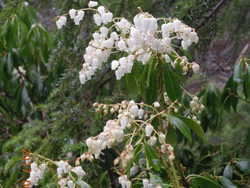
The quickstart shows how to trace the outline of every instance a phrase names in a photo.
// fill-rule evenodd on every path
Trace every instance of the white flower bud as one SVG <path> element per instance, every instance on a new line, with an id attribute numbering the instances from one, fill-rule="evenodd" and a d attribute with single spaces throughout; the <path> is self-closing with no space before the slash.
<path id="1" fill-rule="evenodd" d="M 199 67 L 200 67 L 197 63 L 193 63 L 192 66 L 192 70 L 193 68 L 194 73 L 198 73 L 199 71 Z"/>
<path id="2" fill-rule="evenodd" d="M 150 137 L 149 144 L 150 145 L 152 146 L 156 144 L 157 140 L 158 139 L 154 136 L 152 137 Z"/>
<path id="3" fill-rule="evenodd" d="M 160 133 L 159 136 L 159 142 L 162 144 L 164 144 L 166 137 L 163 133 Z"/>
<path id="4" fill-rule="evenodd" d="M 103 6 L 99 6 L 97 9 L 97 10 L 101 15 L 105 13 L 105 7 Z"/>

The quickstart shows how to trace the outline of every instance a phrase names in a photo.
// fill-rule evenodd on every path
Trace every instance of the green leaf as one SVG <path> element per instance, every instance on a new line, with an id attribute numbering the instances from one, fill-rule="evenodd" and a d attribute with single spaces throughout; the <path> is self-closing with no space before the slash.
<path id="1" fill-rule="evenodd" d="M 167 143 L 171 144 L 174 148 L 175 147 L 177 143 L 177 135 L 175 130 L 173 126 L 169 124 L 167 129 L 166 142 Z"/>
<path id="2" fill-rule="evenodd" d="M 224 188 L 236 188 L 238 187 L 234 185 L 231 181 L 224 177 L 220 177 L 218 178 L 221 183 L 222 184 Z"/>
<path id="3" fill-rule="evenodd" d="M 25 86 L 22 90 L 21 96 L 22 100 L 22 103 L 27 109 L 29 105 L 29 99 L 30 101 L 29 96 L 26 88 Z"/>
<path id="4" fill-rule="evenodd" d="M 246 174 L 246 175 L 250 173 L 250 160 L 249 159 L 245 159 L 240 158 L 236 159 L 236 165 L 240 170 Z"/>
<path id="5" fill-rule="evenodd" d="M 144 67 L 142 74 L 140 78 L 140 82 L 139 85 L 140 85 L 139 89 L 141 97 L 142 97 L 143 101 L 146 101 L 146 84 L 147 72 L 149 64 L 146 64 Z"/>
<path id="6" fill-rule="evenodd" d="M 231 105 L 236 113 L 236 109 L 238 102 L 238 98 L 234 97 L 236 96 L 230 95 L 230 92 L 234 94 L 234 95 L 238 95 L 237 92 L 238 83 L 233 80 L 233 75 L 232 75 L 227 82 L 223 90 L 223 92 L 221 98 L 221 103 L 223 104 L 223 108 L 228 112 L 230 112 L 230 106 L 231 108 Z"/>
<path id="7" fill-rule="evenodd" d="M 183 121 L 179 118 L 168 114 L 164 114 L 167 119 L 169 120 L 172 125 L 176 126 L 176 128 L 178 128 L 183 135 L 187 138 L 190 143 L 192 143 L 192 138 L 191 133 L 188 127 L 184 121 Z"/>
<path id="8" fill-rule="evenodd" d="M 244 93 L 247 100 L 250 96 L 250 65 L 246 64 L 246 72 L 244 80 Z"/>
<path id="9" fill-rule="evenodd" d="M 213 180 L 206 177 L 205 177 L 198 175 L 191 175 L 193 176 L 191 180 L 189 181 L 192 183 L 196 184 L 201 188 L 223 188 L 223 187 Z"/>
<path id="10" fill-rule="evenodd" d="M 76 181 L 78 180 L 78 176 L 75 172 L 71 171 L 70 172 L 70 173 Z"/>
<path id="11" fill-rule="evenodd" d="M 163 65 L 164 81 L 165 88 L 168 96 L 171 101 L 173 102 L 177 99 L 180 99 L 181 97 L 181 93 L 182 95 L 181 91 L 180 86 L 176 77 L 172 72 L 167 66 L 164 62 Z"/>
<path id="12" fill-rule="evenodd" d="M 152 69 L 152 74 L 151 72 L 149 86 L 146 90 L 146 98 L 147 104 L 151 104 L 149 105 L 153 104 L 153 102 L 157 101 L 157 71 L 154 69 Z"/>
<path id="13" fill-rule="evenodd" d="M 149 145 L 148 145 L 146 141 L 144 142 L 145 148 L 145 152 L 147 159 L 149 163 L 153 168 L 155 170 L 159 172 L 161 171 L 161 162 L 155 150 Z"/>
<path id="14" fill-rule="evenodd" d="M 133 162 L 138 166 L 139 166 L 139 162 L 141 150 L 142 148 L 142 144 L 138 145 L 134 150 L 134 155 Z"/>
<path id="15" fill-rule="evenodd" d="M 231 165 L 229 164 L 231 163 L 228 163 L 224 170 L 223 175 L 223 177 L 231 180 L 233 175 L 233 170 Z"/>
<path id="16" fill-rule="evenodd" d="M 206 137 L 206 136 L 201 126 L 196 122 L 192 120 L 192 119 L 177 115 L 174 115 L 174 116 L 179 118 L 180 119 L 184 122 L 185 122 L 188 127 L 194 131 L 197 135 L 198 136 L 205 142 L 208 143 Z"/>
<path id="17" fill-rule="evenodd" d="M 152 58 L 149 62 L 148 64 L 149 64 L 148 70 L 147 73 L 147 79 L 146 83 L 149 88 L 149 86 L 151 74 L 153 71 L 155 67 L 156 61 L 157 60 Z"/>
<path id="18" fill-rule="evenodd" d="M 40 73 L 37 73 L 36 79 L 35 80 L 33 86 L 32 92 L 33 92 L 35 96 L 37 96 L 38 99 L 42 99 L 43 95 L 43 85 Z"/>
<path id="19" fill-rule="evenodd" d="M 150 173 L 150 182 L 155 183 L 162 183 L 162 181 L 160 177 L 154 174 Z"/>
<path id="20" fill-rule="evenodd" d="M 123 78 L 123 82 L 126 90 L 132 97 L 132 98 L 137 99 L 138 93 L 138 87 L 134 77 L 132 73 L 128 73 L 130 74 L 125 74 Z"/>
<path id="21" fill-rule="evenodd" d="M 228 151 L 225 145 L 226 144 L 221 144 L 221 146 L 222 156 L 225 157 L 228 155 Z"/>
<path id="22" fill-rule="evenodd" d="M 78 184 L 83 188 L 92 188 L 92 187 L 82 180 L 78 180 L 77 183 Z M 71 172 L 72 172 L 72 171 L 71 170 Z"/>
<path id="23" fill-rule="evenodd" d="M 234 71 L 233 76 L 233 80 L 239 84 L 242 83 L 243 78 L 242 71 L 242 61 L 240 60 L 237 64 Z"/>

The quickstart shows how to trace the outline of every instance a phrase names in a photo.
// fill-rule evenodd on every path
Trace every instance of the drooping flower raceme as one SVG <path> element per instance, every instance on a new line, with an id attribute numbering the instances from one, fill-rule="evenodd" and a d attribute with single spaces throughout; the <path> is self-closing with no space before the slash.
<path id="1" fill-rule="evenodd" d="M 74 19 L 76 26 L 83 19 L 85 10 L 94 10 L 95 14 L 93 15 L 95 23 L 101 28 L 93 34 L 93 40 L 90 41 L 85 53 L 84 58 L 83 69 L 79 72 L 79 76 L 81 84 L 84 84 L 86 81 L 91 79 L 91 77 L 97 70 L 102 68 L 102 63 L 107 62 L 109 57 L 113 50 L 124 52 L 124 56 L 117 60 L 113 60 L 111 63 L 111 69 L 116 71 L 115 72 L 116 77 L 119 81 L 126 73 L 130 73 L 132 69 L 135 60 L 140 61 L 145 65 L 150 59 L 154 55 L 161 53 L 162 57 L 167 63 L 171 62 L 173 67 L 176 65 L 169 56 L 173 50 L 171 46 L 171 40 L 181 40 L 182 48 L 186 50 L 193 42 L 198 42 L 198 38 L 195 30 L 184 24 L 179 19 L 155 18 L 148 13 L 141 12 L 135 16 L 132 23 L 124 18 L 113 18 L 113 14 L 104 7 L 100 6 L 96 9 L 91 8 L 97 6 L 97 2 L 91 0 L 88 5 L 90 7 L 77 11 L 72 8 L 69 12 L 70 19 Z M 56 22 L 58 29 L 61 29 L 66 22 L 66 18 L 64 14 Z M 182 58 L 183 71 L 187 72 L 188 67 L 186 66 L 187 62 L 186 58 Z M 197 64 L 193 64 L 192 68 L 196 73 L 199 68 Z M 162 25 L 158 23 L 164 21 Z"/>

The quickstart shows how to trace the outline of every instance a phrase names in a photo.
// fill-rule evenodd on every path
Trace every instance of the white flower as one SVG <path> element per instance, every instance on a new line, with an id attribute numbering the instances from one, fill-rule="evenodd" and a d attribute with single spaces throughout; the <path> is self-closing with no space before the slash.
<path id="1" fill-rule="evenodd" d="M 134 116 L 138 116 L 138 110 L 139 112 L 138 107 L 137 105 L 133 105 L 130 109 L 131 112 Z"/>
<path id="2" fill-rule="evenodd" d="M 111 69 L 114 70 L 119 66 L 119 61 L 115 60 L 113 60 L 111 64 Z"/>
<path id="3" fill-rule="evenodd" d="M 169 55 L 165 54 L 165 56 L 164 57 L 166 62 L 169 63 L 171 61 L 171 57 L 170 59 Z"/>
<path id="4" fill-rule="evenodd" d="M 73 18 L 74 20 L 74 18 L 76 14 L 76 13 L 75 9 L 70 9 L 69 14 L 72 20 Z"/>
<path id="5" fill-rule="evenodd" d="M 72 180 L 68 181 L 67 182 L 67 183 L 69 187 L 69 188 L 73 188 L 74 184 Z"/>
<path id="6" fill-rule="evenodd" d="M 101 15 L 105 13 L 105 7 L 103 6 L 99 6 L 97 9 L 98 11 Z"/>
<path id="7" fill-rule="evenodd" d="M 60 20 L 56 21 L 57 28 L 60 29 L 61 29 L 63 24 L 61 20 L 59 19 Z"/>
<path id="8" fill-rule="evenodd" d="M 147 135 L 149 137 L 151 134 L 154 128 L 153 127 L 151 124 L 147 124 L 145 129 L 146 133 L 146 137 Z"/>
<path id="9" fill-rule="evenodd" d="M 173 21 L 173 23 L 175 31 L 179 30 L 179 29 L 181 25 L 181 21 L 177 19 Z"/>
<path id="10" fill-rule="evenodd" d="M 67 20 L 67 17 L 63 16 L 62 15 L 59 19 L 62 23 L 62 25 L 65 25 Z"/>
<path id="11" fill-rule="evenodd" d="M 95 14 L 93 15 L 94 19 L 94 20 L 98 27 L 99 26 L 100 26 L 102 22 L 102 18 L 100 14 Z"/>
<path id="12" fill-rule="evenodd" d="M 78 16 L 75 16 L 74 19 L 75 25 L 79 25 L 79 21 L 80 21 Z"/>
<path id="13" fill-rule="evenodd" d="M 138 118 L 140 119 L 144 118 L 143 117 L 144 110 L 143 109 L 139 109 L 138 112 Z"/>
<path id="14" fill-rule="evenodd" d="M 79 20 L 82 20 L 84 16 L 85 12 L 84 14 L 84 11 L 81 10 L 77 12 L 79 13 L 77 14 L 79 18 Z"/>
<path id="15" fill-rule="evenodd" d="M 128 118 L 123 116 L 121 119 L 121 127 L 124 128 L 125 128 L 128 123 Z"/>
<path id="16" fill-rule="evenodd" d="M 122 40 L 118 42 L 118 46 L 119 50 L 123 51 L 124 50 L 126 49 L 126 44 L 124 40 Z"/>
<path id="17" fill-rule="evenodd" d="M 88 5 L 90 8 L 93 7 L 97 6 L 99 4 L 95 1 L 89 1 Z"/>
<path id="18" fill-rule="evenodd" d="M 155 108 L 160 107 L 160 106 L 159 102 L 154 102 L 153 105 Z"/>
<path id="19" fill-rule="evenodd" d="M 148 188 L 148 182 L 150 182 L 146 179 L 143 179 L 143 184 L 144 188 Z"/>

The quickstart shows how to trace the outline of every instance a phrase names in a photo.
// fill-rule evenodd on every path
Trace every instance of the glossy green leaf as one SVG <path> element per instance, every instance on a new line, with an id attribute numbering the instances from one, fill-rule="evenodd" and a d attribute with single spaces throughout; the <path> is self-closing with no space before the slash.
<path id="1" fill-rule="evenodd" d="M 244 80 L 244 92 L 246 99 L 249 99 L 250 97 L 250 65 L 246 64 L 246 72 Z"/>
<path id="2" fill-rule="evenodd" d="M 213 180 L 209 178 L 198 175 L 193 175 L 192 180 L 191 178 L 190 182 L 197 185 L 201 188 L 223 188 L 222 186 Z"/>
<path id="3" fill-rule="evenodd" d="M 223 173 L 223 177 L 228 179 L 231 180 L 233 175 L 233 171 L 232 167 L 230 163 L 228 163 L 225 168 Z"/>
<path id="4" fill-rule="evenodd" d="M 155 67 L 156 61 L 156 59 L 151 59 L 149 62 L 149 64 L 147 74 L 147 79 L 146 82 L 148 88 L 149 86 L 151 74 L 153 73 Z"/>
<path id="5" fill-rule="evenodd" d="M 237 64 L 234 70 L 233 76 L 233 80 L 239 84 L 242 83 L 243 78 L 242 69 L 242 61 L 240 60 Z"/>
<path id="6" fill-rule="evenodd" d="M 153 169 L 159 172 L 161 171 L 161 162 L 155 150 L 145 141 L 144 143 L 145 149 L 145 153 L 148 161 L 151 167 L 152 165 Z"/>
<path id="7" fill-rule="evenodd" d="M 250 173 L 250 160 L 249 159 L 245 159 L 239 158 L 237 159 L 236 160 L 236 165 L 243 173 L 244 171 L 245 176 L 246 175 Z"/>
<path id="8" fill-rule="evenodd" d="M 132 98 L 137 99 L 138 93 L 138 87 L 133 74 L 131 73 L 127 74 L 125 74 L 123 78 L 123 82 L 126 90 L 132 97 Z"/>
<path id="9" fill-rule="evenodd" d="M 21 96 L 23 105 L 27 108 L 29 105 L 29 96 L 26 88 L 25 86 L 22 90 L 22 92 Z"/>
<path id="10" fill-rule="evenodd" d="M 158 183 L 162 183 L 162 181 L 160 177 L 155 174 L 150 173 L 150 182 L 158 184 Z"/>
<path id="11" fill-rule="evenodd" d="M 202 128 L 198 123 L 193 120 L 192 119 L 177 115 L 174 115 L 174 116 L 179 118 L 180 119 L 184 122 L 186 122 L 184 123 L 198 135 L 196 136 L 199 136 L 204 142 L 208 143 L 206 137 L 206 136 Z"/>
<path id="12" fill-rule="evenodd" d="M 238 83 L 233 80 L 233 75 L 232 75 L 227 82 L 223 90 L 223 92 L 221 98 L 221 104 L 223 104 L 223 108 L 228 112 L 230 112 L 230 107 L 232 106 L 235 112 L 236 110 L 236 109 L 238 102 L 238 98 L 237 98 L 229 93 L 233 93 L 234 95 L 238 95 L 237 92 Z"/>
<path id="13" fill-rule="evenodd" d="M 225 157 L 228 155 L 228 151 L 225 145 L 226 144 L 221 144 L 221 146 L 222 156 Z"/>
<path id="14" fill-rule="evenodd" d="M 157 91 L 157 71 L 154 69 L 152 69 L 152 71 L 150 75 L 150 79 L 149 86 L 146 91 L 146 98 L 147 104 L 151 104 L 149 105 L 153 104 L 153 102 L 157 101 L 157 96 L 158 98 Z"/>
<path id="15" fill-rule="evenodd" d="M 220 177 L 218 178 L 221 183 L 222 184 L 224 188 L 237 188 L 237 186 L 236 186 L 228 179 L 224 177 Z"/>
<path id="16" fill-rule="evenodd" d="M 165 88 L 168 96 L 171 101 L 173 102 L 177 99 L 180 99 L 181 97 L 181 93 L 182 95 L 181 91 L 180 86 L 176 77 L 172 72 L 167 66 L 164 62 L 163 66 L 164 80 L 164 82 Z"/>
<path id="17" fill-rule="evenodd" d="M 192 143 L 192 138 L 190 130 L 188 127 L 186 123 L 179 118 L 168 114 L 164 114 L 167 119 L 169 120 L 172 125 L 176 126 L 176 128 L 178 128 L 183 135 L 187 138 L 190 143 Z"/>
<path id="18" fill-rule="evenodd" d="M 76 182 L 78 180 L 78 176 L 75 172 L 71 171 L 70 172 L 70 173 L 73 177 L 75 180 Z"/>
<path id="19" fill-rule="evenodd" d="M 141 150 L 142 148 L 142 144 L 138 145 L 137 147 L 135 147 L 134 151 L 134 155 L 133 162 L 138 166 L 139 166 L 139 162 Z"/>
<path id="20" fill-rule="evenodd" d="M 91 186 L 82 180 L 78 180 L 77 183 L 78 184 L 82 187 L 80 188 L 91 188 Z"/>
<path id="21" fill-rule="evenodd" d="M 174 148 L 175 147 L 177 143 L 177 135 L 175 130 L 173 126 L 169 124 L 167 129 L 166 142 L 167 143 L 171 144 Z"/>
<path id="22" fill-rule="evenodd" d="M 146 101 L 146 82 L 148 67 L 149 64 L 146 64 L 144 67 L 142 74 L 140 78 L 140 82 L 139 85 L 140 85 L 139 89 L 141 97 L 142 97 L 143 101 Z"/>
<path id="23" fill-rule="evenodd" d="M 43 95 L 43 85 L 40 73 L 37 73 L 36 78 L 34 82 L 32 92 L 36 95 L 38 99 L 42 99 Z"/>

